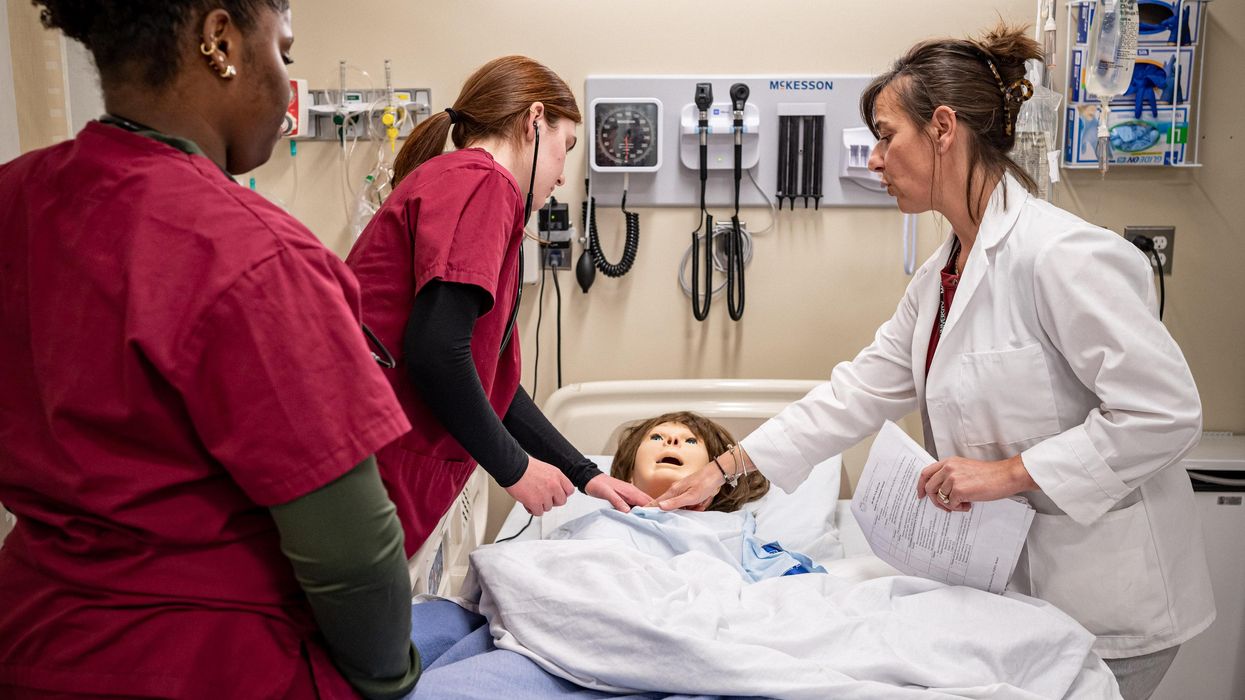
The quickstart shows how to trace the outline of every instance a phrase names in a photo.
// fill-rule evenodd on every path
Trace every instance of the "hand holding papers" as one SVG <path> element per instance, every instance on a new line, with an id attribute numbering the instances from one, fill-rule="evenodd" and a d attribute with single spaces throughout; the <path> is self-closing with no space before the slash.
<path id="1" fill-rule="evenodd" d="M 924 577 L 955 585 L 965 585 L 995 593 L 1003 591 L 1016 565 L 1034 514 L 1034 510 L 1022 501 L 1010 499 L 974 503 L 970 510 L 963 512 L 946 512 L 932 505 L 928 499 L 915 499 L 917 480 L 922 469 L 936 461 L 892 422 L 888 421 L 877 436 L 852 500 L 852 511 L 875 554 L 905 574 Z"/>

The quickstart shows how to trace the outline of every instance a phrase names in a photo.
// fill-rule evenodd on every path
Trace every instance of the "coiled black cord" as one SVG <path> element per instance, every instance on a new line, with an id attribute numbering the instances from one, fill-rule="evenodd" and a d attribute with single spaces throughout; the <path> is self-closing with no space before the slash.
<path id="1" fill-rule="evenodd" d="M 599 237 L 596 220 L 596 205 L 594 196 L 583 203 L 581 216 L 586 221 L 587 237 L 587 244 L 594 266 L 608 277 L 617 278 L 628 273 L 635 261 L 638 250 L 640 231 L 639 215 L 626 210 L 627 191 L 624 189 L 620 207 L 625 217 L 625 242 L 621 260 L 617 263 L 611 263 L 606 257 L 600 246 Z"/>

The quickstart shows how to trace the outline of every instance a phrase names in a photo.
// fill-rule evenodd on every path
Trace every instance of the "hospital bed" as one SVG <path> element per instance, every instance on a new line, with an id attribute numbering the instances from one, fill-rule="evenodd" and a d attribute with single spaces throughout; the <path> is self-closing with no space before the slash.
<path id="1" fill-rule="evenodd" d="M 651 628 L 625 625 L 644 616 L 646 601 L 680 599 L 703 586 L 676 587 L 627 609 L 623 581 L 636 580 L 636 569 L 601 564 L 616 552 L 594 543 L 585 549 L 572 542 L 539 543 L 571 521 L 609 506 L 579 493 L 543 517 L 530 517 L 520 504 L 511 509 L 495 540 L 510 542 L 478 550 L 461 597 L 449 601 L 420 596 L 413 610 L 414 638 L 428 666 L 413 698 L 472 700 L 489 697 L 582 699 L 593 698 L 704 698 L 696 684 L 718 684 L 738 691 L 748 686 L 723 678 L 747 662 L 754 677 L 793 679 L 803 673 L 835 675 L 842 663 L 843 697 L 1046 697 L 1008 687 L 984 686 L 928 694 L 911 685 L 888 685 L 889 664 L 924 664 L 956 673 L 968 667 L 1030 666 L 1013 680 L 1038 685 L 1062 674 L 1056 698 L 1118 698 L 1109 670 L 1088 648 L 1093 638 L 1069 621 L 1052 626 L 1049 616 L 988 594 L 942 587 L 928 592 L 896 592 L 889 587 L 935 585 L 902 576 L 873 555 L 850 511 L 842 460 L 836 455 L 813 469 L 808 479 L 790 495 L 775 487 L 761 499 L 746 506 L 756 520 L 756 535 L 835 566 L 828 578 L 866 582 L 859 595 L 839 600 L 848 608 L 863 601 L 882 601 L 876 609 L 855 608 L 850 615 L 810 611 L 824 598 L 805 589 L 820 585 L 818 578 L 784 588 L 781 600 L 760 612 L 752 609 L 715 627 L 748 638 L 749 625 L 761 619 L 759 638 L 786 612 L 796 617 L 778 623 L 780 648 L 790 629 L 833 661 L 827 666 L 794 661 L 790 675 L 764 664 L 765 646 L 744 647 L 744 654 L 696 654 L 680 629 L 658 639 L 660 652 L 644 654 Z M 575 446 L 606 470 L 623 431 L 635 422 L 669 411 L 688 410 L 710 417 L 740 438 L 818 384 L 810 380 L 656 380 L 597 382 L 567 386 L 551 396 L 544 409 L 550 420 Z M 413 561 L 413 575 L 444 597 L 458 594 L 468 555 L 483 528 L 484 511 L 470 495 L 461 528 L 450 518 L 437 541 Z M 886 620 L 873 628 L 905 631 L 869 648 L 869 634 L 839 634 L 840 647 L 818 630 L 833 622 Z M 610 687 L 643 687 L 658 673 L 664 693 L 615 693 Z M 717 665 L 688 681 L 684 658 Z M 600 680 L 627 666 L 643 669 L 641 679 Z M 929 594 L 956 608 L 903 606 Z M 894 670 L 895 677 L 924 678 L 920 685 L 951 687 L 909 670 Z M 1074 647 L 1081 650 L 1063 659 L 1057 671 L 1034 658 L 1053 659 Z M 958 631 L 938 630 L 977 610 L 970 625 Z M 619 663 L 619 647 L 635 649 L 639 664 Z M 773 692 L 780 697 L 840 696 L 833 683 L 827 694 Z M 629 612 L 620 617 L 598 609 L 603 599 Z M 590 559 L 564 558 L 567 545 Z M 947 609 L 956 613 L 932 623 L 922 615 L 942 616 Z M 661 659 L 670 659 L 674 672 L 663 672 Z M 997 603 L 998 610 L 977 609 Z M 779 653 L 779 666 L 790 659 Z"/>
<path id="2" fill-rule="evenodd" d="M 448 596 L 458 591 L 467 572 L 469 553 L 483 543 L 488 513 L 488 474 L 478 466 L 456 499 L 422 546 L 408 561 L 413 594 Z"/>

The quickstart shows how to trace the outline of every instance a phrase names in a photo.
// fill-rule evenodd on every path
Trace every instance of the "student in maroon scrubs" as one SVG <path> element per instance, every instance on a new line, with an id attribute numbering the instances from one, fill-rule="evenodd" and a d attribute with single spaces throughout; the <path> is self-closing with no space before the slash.
<path id="1" fill-rule="evenodd" d="M 421 667 L 410 638 L 410 588 L 399 525 L 371 454 L 409 429 L 408 422 L 371 355 L 360 326 L 359 289 L 349 270 L 302 225 L 231 178 L 268 160 L 289 98 L 290 13 L 285 0 L 133 0 L 93 3 L 41 0 L 44 23 L 87 45 L 99 66 L 107 113 L 71 140 L 0 165 L 0 490 L 0 499 L 19 519 L 0 552 L 0 697 L 330 698 L 403 696 L 414 685 Z"/>
<path id="2" fill-rule="evenodd" d="M 508 56 L 486 63 L 467 80 L 453 106 L 420 123 L 401 150 L 395 164 L 396 188 L 359 238 L 347 261 L 362 287 L 364 320 L 387 347 L 402 349 L 397 366 L 386 373 L 415 429 L 376 454 L 381 472 L 404 526 L 408 555 L 418 550 L 462 489 L 477 463 L 535 516 L 562 504 L 575 487 L 624 511 L 651 499 L 632 485 L 602 473 L 554 429 L 519 384 L 521 361 L 514 321 L 518 303 L 519 251 L 532 201 L 544 201 L 561 182 L 567 152 L 574 146 L 580 113 L 568 85 L 550 69 L 524 56 Z M 442 153 L 449 137 L 458 150 Z"/>

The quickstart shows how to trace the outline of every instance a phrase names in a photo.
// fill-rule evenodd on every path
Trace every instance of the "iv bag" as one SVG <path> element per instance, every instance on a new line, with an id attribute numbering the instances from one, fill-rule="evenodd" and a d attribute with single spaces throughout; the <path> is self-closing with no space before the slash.
<path id="1" fill-rule="evenodd" d="M 379 209 L 381 200 L 374 174 L 368 174 L 365 178 L 364 185 L 357 198 L 351 222 L 351 230 L 356 240 Z"/>
<path id="2" fill-rule="evenodd" d="M 1052 194 L 1051 184 L 1058 181 L 1056 132 L 1058 128 L 1062 98 L 1060 94 L 1035 82 L 1033 97 L 1020 108 L 1016 123 L 1016 138 L 1014 147 L 1010 154 L 1013 160 L 1032 177 L 1038 188 L 1038 195 L 1049 202 Z M 1037 61 L 1031 61 L 1028 67 L 1027 77 L 1032 81 L 1039 76 L 1044 67 Z"/>
<path id="3" fill-rule="evenodd" d="M 1105 102 L 1126 92 L 1131 81 L 1136 55 L 1138 28 L 1138 15 L 1137 0 L 1097 0 L 1094 7 L 1094 13 L 1085 68 L 1087 91 Z"/>

